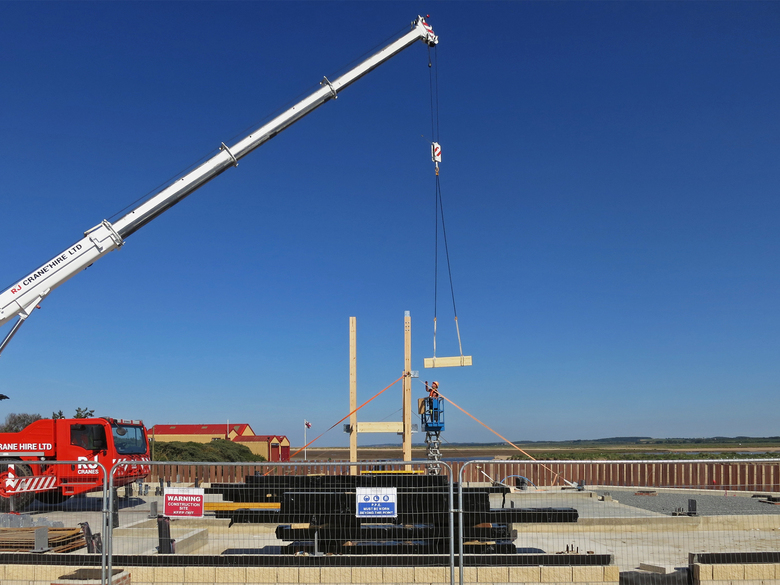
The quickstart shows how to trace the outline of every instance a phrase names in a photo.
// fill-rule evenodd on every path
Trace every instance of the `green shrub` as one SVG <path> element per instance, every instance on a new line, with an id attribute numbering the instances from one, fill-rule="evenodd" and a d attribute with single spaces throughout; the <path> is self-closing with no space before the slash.
<path id="1" fill-rule="evenodd" d="M 266 461 L 264 457 L 253 454 L 248 447 L 223 439 L 219 439 L 206 443 L 173 441 L 173 442 L 152 441 L 151 451 L 153 461 L 180 461 L 203 462 L 255 462 Z"/>

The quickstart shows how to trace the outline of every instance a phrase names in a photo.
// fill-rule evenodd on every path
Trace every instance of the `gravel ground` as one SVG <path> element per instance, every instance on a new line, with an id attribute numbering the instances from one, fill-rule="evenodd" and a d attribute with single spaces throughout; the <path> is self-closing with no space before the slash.
<path id="1" fill-rule="evenodd" d="M 762 498 L 728 494 L 723 492 L 711 494 L 690 493 L 685 494 L 657 491 L 655 495 L 635 495 L 637 490 L 624 490 L 612 488 L 608 490 L 600 490 L 596 492 L 601 496 L 607 494 L 611 496 L 622 504 L 654 512 L 671 515 L 680 507 L 687 513 L 689 499 L 696 499 L 698 516 L 726 515 L 780 514 L 780 505 L 773 505 L 761 502 Z"/>

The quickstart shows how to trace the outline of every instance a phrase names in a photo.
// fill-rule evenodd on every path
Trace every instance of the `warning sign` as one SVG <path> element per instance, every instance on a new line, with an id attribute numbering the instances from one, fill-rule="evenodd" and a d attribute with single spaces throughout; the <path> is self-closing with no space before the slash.
<path id="1" fill-rule="evenodd" d="M 204 505 L 205 497 L 203 488 L 166 488 L 164 492 L 164 515 L 170 517 L 203 517 L 204 513 Z"/>
<path id="2" fill-rule="evenodd" d="M 358 487 L 356 490 L 356 517 L 397 517 L 397 488 L 393 487 L 381 488 L 362 488 Z"/>

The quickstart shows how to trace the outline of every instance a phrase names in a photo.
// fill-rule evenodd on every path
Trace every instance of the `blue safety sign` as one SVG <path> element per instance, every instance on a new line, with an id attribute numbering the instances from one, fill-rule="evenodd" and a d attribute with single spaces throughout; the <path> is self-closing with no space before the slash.
<path id="1" fill-rule="evenodd" d="M 388 517 L 397 518 L 397 488 L 393 487 L 377 488 L 362 488 L 358 487 L 356 490 L 356 517 Z"/>

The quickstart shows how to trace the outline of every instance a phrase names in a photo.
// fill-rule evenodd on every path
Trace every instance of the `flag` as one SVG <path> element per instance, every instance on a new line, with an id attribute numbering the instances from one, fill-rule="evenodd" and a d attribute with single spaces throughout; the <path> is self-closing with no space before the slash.
<path id="1" fill-rule="evenodd" d="M 312 427 L 312 424 L 306 420 L 304 420 L 304 424 L 307 429 Z"/>

